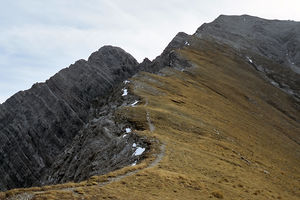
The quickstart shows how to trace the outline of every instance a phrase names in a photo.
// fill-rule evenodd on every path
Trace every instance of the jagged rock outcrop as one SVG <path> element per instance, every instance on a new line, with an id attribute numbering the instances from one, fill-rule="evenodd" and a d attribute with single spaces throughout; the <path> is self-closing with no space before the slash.
<path id="1" fill-rule="evenodd" d="M 264 19 L 247 15 L 237 16 L 232 16 L 220 15 L 217 19 L 210 23 L 206 23 L 199 27 L 194 35 L 199 38 L 207 40 L 211 40 L 226 44 L 238 50 L 253 66 L 258 71 L 275 86 L 281 89 L 294 97 L 300 103 L 300 34 L 300 22 L 291 21 L 269 20 Z"/>
<path id="2" fill-rule="evenodd" d="M 67 144 L 71 143 L 74 137 L 87 120 L 89 113 L 91 102 L 94 98 L 104 96 L 115 86 L 136 72 L 138 63 L 133 57 L 120 48 L 109 46 L 105 46 L 100 49 L 89 57 L 88 61 L 80 60 L 68 68 L 62 70 L 44 83 L 38 83 L 34 85 L 29 90 L 19 92 L 13 96 L 0 106 L 0 172 L 1 176 L 0 185 L 0 190 L 4 190 L 17 187 L 27 187 L 40 180 L 41 170 L 47 168 L 54 162 L 55 158 Z"/>
<path id="3" fill-rule="evenodd" d="M 180 56 L 173 51 L 180 48 L 182 48 L 187 45 L 189 45 L 188 41 L 191 36 L 183 32 L 179 32 L 172 40 L 164 50 L 161 55 L 155 58 L 152 62 L 148 59 L 147 58 L 139 65 L 139 69 L 142 71 L 152 72 L 157 72 L 161 69 L 167 66 L 171 66 L 170 62 L 174 59 L 172 58 Z"/>
<path id="4" fill-rule="evenodd" d="M 70 181 L 82 181 L 94 175 L 101 175 L 128 165 L 134 165 L 144 157 L 144 152 L 147 151 L 149 145 L 147 140 L 136 135 L 133 131 L 134 127 L 124 119 L 121 119 L 115 116 L 115 112 L 123 107 L 131 107 L 134 102 L 138 102 L 136 97 L 132 95 L 128 92 L 127 95 L 123 95 L 123 89 L 128 89 L 128 82 L 124 82 L 113 90 L 112 90 L 110 95 L 105 98 L 96 98 L 93 102 L 92 111 L 89 117 L 90 119 L 79 132 L 71 143 L 67 145 L 60 155 L 56 158 L 54 163 L 42 173 L 41 178 L 35 185 L 45 185 L 63 183 Z M 135 152 L 143 150 L 143 154 L 137 155 Z"/>

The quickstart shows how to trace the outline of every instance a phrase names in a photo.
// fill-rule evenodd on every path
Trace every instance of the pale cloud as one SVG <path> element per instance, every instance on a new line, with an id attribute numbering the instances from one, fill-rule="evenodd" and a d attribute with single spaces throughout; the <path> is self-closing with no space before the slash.
<path id="1" fill-rule="evenodd" d="M 86 59 L 92 53 L 104 45 L 109 44 L 121 47 L 135 57 L 140 62 L 145 57 L 152 59 L 161 53 L 177 32 L 182 31 L 192 34 L 202 23 L 211 21 L 221 14 L 249 14 L 271 19 L 287 19 L 300 20 L 299 6 L 299 0 L 273 1 L 269 0 L 265 1 L 257 0 L 248 1 L 216 0 L 205 1 L 199 0 L 192 0 L 188 1 L 180 0 L 159 1 L 155 0 L 84 0 L 53 0 L 49 1 L 31 0 L 17 0 L 13 1 L 1 1 L 0 11 L 0 103 L 17 91 L 28 89 L 35 82 L 44 81 L 61 69 L 82 58 Z"/>

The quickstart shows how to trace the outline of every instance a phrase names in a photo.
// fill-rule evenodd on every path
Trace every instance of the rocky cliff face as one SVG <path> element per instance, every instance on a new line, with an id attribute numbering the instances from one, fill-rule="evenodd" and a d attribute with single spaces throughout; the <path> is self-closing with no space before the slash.
<path id="1" fill-rule="evenodd" d="M 31 89 L 17 93 L 0 106 L 0 173 L 2 178 L 0 181 L 0 189 L 4 190 L 17 187 L 27 187 L 40 180 L 41 171 L 48 168 L 54 161 L 57 155 L 64 149 L 67 144 L 71 143 L 74 137 L 85 123 L 89 114 L 92 100 L 97 97 L 104 97 L 115 86 L 136 72 L 138 63 L 133 57 L 121 49 L 116 47 L 106 46 L 100 49 L 89 57 L 88 61 L 80 60 L 68 68 L 62 70 L 44 83 L 38 83 L 33 85 Z"/>
<path id="2" fill-rule="evenodd" d="M 128 165 L 136 165 L 144 156 L 144 152 L 148 150 L 149 142 L 144 138 L 138 136 L 133 132 L 134 126 L 122 118 L 115 115 L 118 109 L 133 107 L 139 102 L 136 96 L 129 93 L 129 81 L 126 80 L 111 90 L 111 94 L 104 98 L 101 96 L 93 100 L 92 107 L 89 119 L 75 137 L 71 143 L 67 145 L 61 153 L 57 157 L 54 162 L 49 168 L 45 168 L 40 178 L 34 185 L 45 185 L 63 183 L 70 181 L 82 181 L 94 175 L 104 174 Z M 127 95 L 123 94 L 126 89 Z M 135 153 L 140 150 L 142 153 Z"/>
<path id="3" fill-rule="evenodd" d="M 138 137 L 132 130 L 137 128 L 135 124 L 131 124 L 122 117 L 115 114 L 119 109 L 133 107 L 139 103 L 139 98 L 131 94 L 130 87 L 130 81 L 126 81 L 116 86 L 106 98 L 98 97 L 93 100 L 92 111 L 89 116 L 89 120 L 74 138 L 73 142 L 66 147 L 63 152 L 59 154 L 54 163 L 49 168 L 45 168 L 41 175 L 41 179 L 34 184 L 41 185 L 63 183 L 69 181 L 82 181 L 94 175 L 104 174 L 128 165 L 136 165 L 144 156 L 144 154 L 138 155 L 134 154 L 137 150 L 148 149 L 151 143 L 145 138 Z M 184 33 L 178 33 L 165 49 L 162 54 L 152 61 L 145 59 L 143 63 L 139 64 L 137 71 L 157 72 L 164 67 L 171 67 L 180 69 L 184 66 L 189 66 L 189 64 L 179 58 L 181 56 L 173 51 L 176 49 L 184 47 L 186 39 L 190 36 Z M 126 90 L 126 95 L 123 91 Z"/>
<path id="4" fill-rule="evenodd" d="M 175 59 L 179 56 L 174 50 L 182 48 L 187 45 L 189 45 L 187 41 L 191 36 L 183 32 L 179 32 L 172 40 L 164 50 L 161 55 L 157 57 L 151 62 L 149 59 L 145 58 L 143 62 L 139 65 L 139 70 L 153 73 L 157 72 L 161 69 L 167 66 L 171 67 L 172 66 L 171 62 Z"/>

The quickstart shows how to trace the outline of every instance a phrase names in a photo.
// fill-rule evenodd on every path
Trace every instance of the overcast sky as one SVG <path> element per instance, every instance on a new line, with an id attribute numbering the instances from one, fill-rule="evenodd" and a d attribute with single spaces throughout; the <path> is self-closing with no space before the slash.
<path id="1" fill-rule="evenodd" d="M 87 59 L 90 54 L 104 45 L 108 44 L 121 47 L 135 57 L 140 62 L 145 57 L 152 59 L 161 53 L 164 48 L 179 31 L 193 34 L 202 23 L 212 21 L 221 14 L 234 15 L 248 14 L 270 19 L 287 19 L 300 21 L 300 0 L 249 0 L 245 1 L 227 0 L 134 0 L 52 0 L 45 1 L 38 0 L 0 0 L 0 103 L 18 91 L 29 89 L 33 83 L 44 81 L 63 68 L 67 67 L 79 59 Z"/>

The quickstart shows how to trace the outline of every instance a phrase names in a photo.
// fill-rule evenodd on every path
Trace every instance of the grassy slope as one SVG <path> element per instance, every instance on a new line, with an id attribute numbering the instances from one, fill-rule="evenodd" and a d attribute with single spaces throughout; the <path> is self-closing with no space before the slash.
<path id="1" fill-rule="evenodd" d="M 141 73 L 133 79 L 130 91 L 141 97 L 142 101 L 137 107 L 121 109 L 116 115 L 124 117 L 135 124 L 139 133 L 152 138 L 156 138 L 166 145 L 166 151 L 161 163 L 151 168 L 145 168 L 149 160 L 153 160 L 158 151 L 157 144 L 153 144 L 153 152 L 149 152 L 147 160 L 136 166 L 123 169 L 105 176 L 95 177 L 78 185 L 72 183 L 35 189 L 13 190 L 6 193 L 0 193 L 0 197 L 26 192 L 30 194 L 33 190 L 38 191 L 33 199 L 165 199 L 207 199 L 212 198 L 235 199 L 300 199 L 300 147 L 294 140 L 299 142 L 300 124 L 282 112 L 283 111 L 299 121 L 300 117 L 299 112 L 293 108 L 291 99 L 285 94 L 264 81 L 248 65 L 244 60 L 238 58 L 235 54 L 225 47 L 215 46 L 211 44 L 201 44 L 206 47 L 204 51 L 200 49 L 186 48 L 180 50 L 180 54 L 194 63 L 194 67 L 190 68 L 183 72 L 167 68 L 163 70 L 165 75 L 161 76 L 147 73 Z M 144 168 L 135 174 L 101 187 L 97 184 L 110 176 L 115 176 L 137 168 Z M 148 127 L 147 111 L 151 121 L 155 128 L 154 132 L 150 132 Z M 77 187 L 73 190 L 59 188 Z"/>

